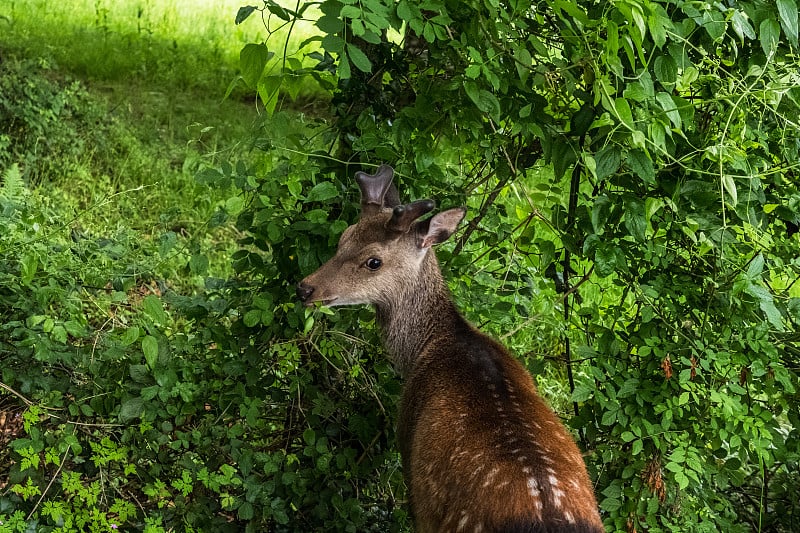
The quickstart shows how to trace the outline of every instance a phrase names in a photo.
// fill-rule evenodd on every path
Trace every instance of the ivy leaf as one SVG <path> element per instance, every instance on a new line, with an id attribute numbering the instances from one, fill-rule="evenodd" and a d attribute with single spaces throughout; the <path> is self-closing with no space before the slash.
<path id="1" fill-rule="evenodd" d="M 795 0 L 777 0 L 777 7 L 781 26 L 789 40 L 795 47 L 798 45 L 798 6 Z"/>

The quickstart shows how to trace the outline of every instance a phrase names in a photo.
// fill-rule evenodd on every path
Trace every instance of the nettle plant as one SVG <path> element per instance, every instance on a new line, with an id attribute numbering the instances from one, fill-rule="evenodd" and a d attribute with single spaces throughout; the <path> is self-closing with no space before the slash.
<path id="1" fill-rule="evenodd" d="M 450 206 L 471 197 L 468 223 L 453 248 L 442 253 L 456 296 L 469 316 L 487 330 L 511 331 L 508 341 L 539 368 L 544 350 L 557 362 L 551 373 L 566 372 L 570 393 L 559 401 L 571 410 L 596 481 L 606 525 L 616 530 L 792 530 L 798 527 L 798 350 L 800 192 L 797 185 L 800 145 L 800 73 L 797 1 L 709 3 L 637 0 L 612 3 L 560 0 L 538 2 L 325 0 L 313 15 L 318 33 L 308 38 L 294 56 L 286 56 L 289 41 L 275 42 L 275 30 L 311 16 L 311 2 L 287 7 L 272 1 L 240 9 L 237 23 L 259 11 L 271 38 L 242 49 L 242 76 L 271 113 L 291 97 L 297 78 L 312 76 L 331 92 L 331 117 L 312 132 L 260 138 L 278 168 L 248 187 L 260 193 L 286 179 L 289 192 L 276 215 L 274 201 L 258 195 L 241 220 L 248 242 L 267 251 L 266 273 L 288 293 L 288 286 L 327 257 L 354 204 L 340 180 L 359 168 L 389 161 L 401 177 L 413 175 L 412 197 L 433 197 Z M 287 257 L 282 223 L 301 240 Z M 326 325 L 338 332 L 362 319 L 357 314 Z M 270 61 L 273 51 L 285 59 Z"/>

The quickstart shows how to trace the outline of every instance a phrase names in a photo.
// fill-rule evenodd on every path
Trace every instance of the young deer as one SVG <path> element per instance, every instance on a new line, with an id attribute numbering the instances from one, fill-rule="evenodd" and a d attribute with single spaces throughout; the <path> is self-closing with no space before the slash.
<path id="1" fill-rule="evenodd" d="M 306 304 L 343 305 L 374 304 L 386 348 L 405 383 L 399 412 L 398 439 L 417 532 L 548 532 L 599 533 L 603 530 L 592 487 L 579 449 L 553 412 L 538 395 L 529 373 L 502 345 L 471 326 L 455 308 L 431 246 L 449 239 L 466 212 L 460 208 L 447 210 L 420 221 L 435 205 L 428 199 L 402 205 L 392 183 L 393 169 L 383 164 L 375 175 L 355 174 L 362 193 L 360 222 L 344 230 L 335 256 L 297 285 L 297 295 Z"/>

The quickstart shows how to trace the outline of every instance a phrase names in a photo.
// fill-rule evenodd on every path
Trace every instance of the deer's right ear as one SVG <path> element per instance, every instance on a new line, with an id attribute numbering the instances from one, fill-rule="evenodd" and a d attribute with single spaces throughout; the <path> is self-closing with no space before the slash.
<path id="1" fill-rule="evenodd" d="M 418 229 L 419 247 L 424 249 L 436 244 L 446 241 L 455 231 L 458 225 L 465 215 L 467 209 L 462 207 L 451 209 L 438 213 L 429 219 L 419 224 Z"/>

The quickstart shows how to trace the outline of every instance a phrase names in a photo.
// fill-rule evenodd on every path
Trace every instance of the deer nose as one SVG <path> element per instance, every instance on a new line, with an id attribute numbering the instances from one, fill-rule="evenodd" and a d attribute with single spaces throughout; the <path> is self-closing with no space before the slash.
<path id="1" fill-rule="evenodd" d="M 306 302 L 310 298 L 314 291 L 314 287 L 308 285 L 302 282 L 297 284 L 296 292 L 297 296 L 302 302 Z"/>

